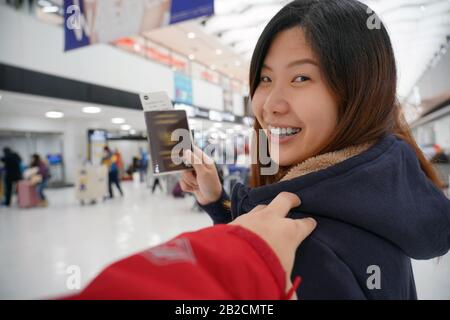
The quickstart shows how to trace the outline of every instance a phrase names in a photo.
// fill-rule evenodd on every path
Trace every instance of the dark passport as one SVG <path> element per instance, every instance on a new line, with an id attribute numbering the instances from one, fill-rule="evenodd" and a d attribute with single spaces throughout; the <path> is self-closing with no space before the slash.
<path id="1" fill-rule="evenodd" d="M 165 174 L 188 169 L 192 167 L 185 164 L 182 158 L 183 151 L 187 149 L 192 149 L 192 142 L 186 112 L 183 110 L 164 110 L 160 111 L 145 111 L 144 114 L 147 130 L 147 134 L 150 147 L 150 155 L 153 174 Z"/>

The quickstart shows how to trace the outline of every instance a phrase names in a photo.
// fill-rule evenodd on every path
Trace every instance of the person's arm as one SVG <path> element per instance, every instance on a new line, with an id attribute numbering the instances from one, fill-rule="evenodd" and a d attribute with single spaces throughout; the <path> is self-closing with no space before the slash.
<path id="1" fill-rule="evenodd" d="M 285 291 L 285 273 L 275 255 L 268 245 L 252 232 L 237 226 L 220 225 L 195 232 L 183 234 L 168 242 L 117 262 L 108 267 L 97 276 L 80 294 L 68 298 L 71 299 L 225 299 L 283 299 Z M 222 242 L 227 242 L 227 246 L 221 246 Z M 253 285 L 251 290 L 247 289 Z"/>
<path id="2" fill-rule="evenodd" d="M 237 218 L 231 225 L 220 225 L 189 233 L 183 234 L 168 242 L 117 262 L 106 268 L 79 294 L 66 298 L 70 299 L 281 299 L 289 299 L 295 290 L 295 286 L 286 293 L 286 286 L 292 269 L 296 249 L 315 227 L 315 221 L 311 219 L 295 220 L 284 218 L 291 208 L 299 205 L 300 201 L 295 195 L 282 193 L 267 206 L 261 206 L 254 209 L 251 215 L 247 215 Z M 223 246 L 224 241 L 228 246 Z"/>

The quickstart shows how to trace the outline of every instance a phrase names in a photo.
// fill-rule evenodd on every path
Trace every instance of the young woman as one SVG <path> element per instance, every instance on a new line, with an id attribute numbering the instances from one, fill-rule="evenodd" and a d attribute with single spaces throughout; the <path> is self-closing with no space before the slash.
<path id="1" fill-rule="evenodd" d="M 228 196 L 223 192 L 213 165 L 197 148 L 185 155 L 194 163 L 195 172 L 184 172 L 181 183 L 184 190 L 192 193 L 216 223 L 227 223 L 257 206 L 266 204 L 282 191 L 293 192 L 301 198 L 303 204 L 289 213 L 292 218 L 314 217 L 318 224 L 313 234 L 303 242 L 296 257 L 292 277 L 301 276 L 303 281 L 297 292 L 299 299 L 417 299 L 410 258 L 427 259 L 445 254 L 450 248 L 450 202 L 441 191 L 437 176 L 417 146 L 402 116 L 396 97 L 397 80 L 395 58 L 387 31 L 382 24 L 377 28 L 369 28 L 368 23 L 370 16 L 367 6 L 354 0 L 297 0 L 288 4 L 271 19 L 259 39 L 252 58 L 250 70 L 250 92 L 253 110 L 256 118 L 255 129 L 261 129 L 270 141 L 278 144 L 279 156 L 276 160 L 281 167 L 275 175 L 262 176 L 260 161 L 252 166 L 252 188 L 240 185 L 233 189 L 230 209 Z M 201 158 L 207 159 L 203 164 L 195 164 Z"/>

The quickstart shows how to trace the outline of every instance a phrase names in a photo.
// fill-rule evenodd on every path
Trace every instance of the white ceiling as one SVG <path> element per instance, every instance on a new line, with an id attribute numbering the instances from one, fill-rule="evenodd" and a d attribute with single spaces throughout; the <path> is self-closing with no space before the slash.
<path id="1" fill-rule="evenodd" d="M 206 67 L 214 69 L 230 77 L 246 83 L 248 78 L 248 59 L 244 58 L 216 36 L 205 33 L 203 27 L 198 20 L 177 24 L 167 27 L 146 32 L 143 36 L 153 42 L 164 46 L 183 56 L 187 57 L 192 53 L 195 57 L 194 61 L 198 62 Z M 195 39 L 190 39 L 187 35 L 191 32 L 195 34 Z M 219 54 L 215 51 L 220 50 Z"/>
<path id="2" fill-rule="evenodd" d="M 257 40 L 264 27 L 277 11 L 292 0 L 215 0 L 215 15 L 206 19 L 199 19 L 148 32 L 143 36 L 187 57 L 190 53 L 196 55 L 194 60 L 208 67 L 212 67 L 224 74 L 240 80 L 246 83 L 248 78 L 249 61 Z M 442 46 L 447 43 L 447 38 L 450 34 L 450 0 L 360 0 L 376 11 L 389 31 L 398 63 L 399 77 L 398 91 L 401 99 L 406 98 L 438 52 L 442 50 Z M 197 36 L 193 39 L 188 39 L 187 34 L 193 31 Z M 219 55 L 215 54 L 217 49 L 223 52 Z M 51 0 L 61 5 L 62 1 Z"/>
<path id="3" fill-rule="evenodd" d="M 391 36 L 398 64 L 399 74 L 399 93 L 400 97 L 406 97 L 427 67 L 433 57 L 447 41 L 446 37 L 450 35 L 450 0 L 361 0 L 377 13 L 386 26 Z M 231 48 L 236 53 L 249 60 L 258 38 L 264 27 L 277 11 L 290 1 L 274 0 L 215 0 L 215 15 L 207 20 L 204 26 L 204 31 L 211 35 L 217 36 L 223 44 Z"/>

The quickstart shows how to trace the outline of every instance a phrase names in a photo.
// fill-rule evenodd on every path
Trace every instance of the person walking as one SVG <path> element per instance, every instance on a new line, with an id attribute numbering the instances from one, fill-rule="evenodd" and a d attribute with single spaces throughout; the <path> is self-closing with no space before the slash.
<path id="1" fill-rule="evenodd" d="M 1 160 L 4 164 L 5 174 L 4 178 L 5 192 L 5 196 L 3 204 L 7 206 L 10 206 L 13 189 L 14 184 L 21 179 L 22 179 L 21 164 L 22 161 L 20 156 L 18 154 L 8 147 L 6 147 L 2 150 L 4 154 Z"/>
<path id="2" fill-rule="evenodd" d="M 117 164 L 117 156 L 112 153 L 108 146 L 104 146 L 104 155 L 102 160 L 102 164 L 107 166 L 108 168 L 108 184 L 109 196 L 110 198 L 114 198 L 114 196 L 112 188 L 112 184 L 115 184 L 121 195 L 122 196 L 123 196 L 123 192 L 120 185 L 119 172 Z"/>
<path id="3" fill-rule="evenodd" d="M 155 191 L 157 186 L 159 187 L 162 192 L 163 190 L 162 186 L 158 177 L 154 177 L 154 179 L 152 187 L 152 195 Z"/>

